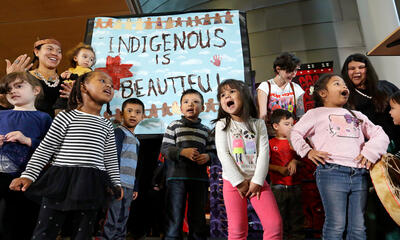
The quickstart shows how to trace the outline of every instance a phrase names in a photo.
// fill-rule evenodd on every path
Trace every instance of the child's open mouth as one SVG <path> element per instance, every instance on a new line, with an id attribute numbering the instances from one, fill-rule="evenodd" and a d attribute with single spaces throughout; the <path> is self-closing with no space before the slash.
<path id="1" fill-rule="evenodd" d="M 234 105 L 234 101 L 229 101 L 228 100 L 227 105 L 229 108 Z"/>
<path id="2" fill-rule="evenodd" d="M 108 95 L 111 95 L 111 90 L 109 89 L 107 89 L 103 91 Z"/>
<path id="3" fill-rule="evenodd" d="M 190 108 L 188 109 L 187 110 L 188 113 L 193 113 L 194 111 L 194 109 Z"/>
<path id="4" fill-rule="evenodd" d="M 345 97 L 347 97 L 349 94 L 349 90 L 345 89 L 347 90 L 340 91 L 342 92 L 340 94 Z"/>

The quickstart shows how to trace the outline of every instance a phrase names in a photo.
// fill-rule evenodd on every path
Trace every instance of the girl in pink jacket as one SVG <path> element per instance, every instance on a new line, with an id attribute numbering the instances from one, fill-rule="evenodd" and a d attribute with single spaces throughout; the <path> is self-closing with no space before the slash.
<path id="1" fill-rule="evenodd" d="M 346 232 L 346 239 L 366 239 L 366 228 L 364 222 L 364 214 L 366 210 L 368 170 L 386 151 L 389 139 L 380 126 L 375 125 L 364 115 L 360 112 L 351 110 L 345 107 L 349 96 L 349 91 L 344 81 L 338 74 L 323 75 L 315 84 L 313 95 L 316 108 L 308 111 L 292 129 L 290 139 L 292 145 L 297 154 L 302 157 L 306 156 L 317 165 L 316 176 L 317 183 L 325 211 L 325 221 L 323 229 L 323 239 L 343 239 L 343 233 Z M 305 137 L 309 139 L 310 145 L 306 142 Z"/>

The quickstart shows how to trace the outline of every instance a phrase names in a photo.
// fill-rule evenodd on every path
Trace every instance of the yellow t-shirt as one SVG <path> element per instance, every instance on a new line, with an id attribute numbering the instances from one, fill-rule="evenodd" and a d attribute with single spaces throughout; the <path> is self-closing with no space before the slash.
<path id="1" fill-rule="evenodd" d="M 73 74 L 78 74 L 76 75 L 80 76 L 88 72 L 91 72 L 92 70 L 92 69 L 84 67 L 78 66 L 74 68 L 70 68 L 67 70 Z"/>

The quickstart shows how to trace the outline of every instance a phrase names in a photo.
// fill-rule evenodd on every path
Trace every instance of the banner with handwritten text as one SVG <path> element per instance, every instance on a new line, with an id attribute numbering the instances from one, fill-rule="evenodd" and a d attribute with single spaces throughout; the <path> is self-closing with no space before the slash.
<path id="1" fill-rule="evenodd" d="M 192 88 L 201 92 L 204 98 L 205 111 L 199 115 L 203 123 L 211 127 L 210 121 L 216 117 L 218 106 L 216 95 L 218 85 L 222 80 L 230 78 L 241 80 L 249 79 L 249 58 L 247 40 L 247 34 L 244 15 L 235 10 L 195 12 L 178 14 L 134 17 L 113 18 L 107 17 L 98 17 L 89 21 L 86 42 L 90 43 L 95 50 L 97 61 L 93 68 L 107 72 L 113 80 L 115 94 L 111 104 L 113 115 L 121 106 L 123 101 L 129 98 L 138 98 L 144 102 L 146 119 L 138 126 L 135 132 L 139 134 L 163 134 L 165 129 L 172 120 L 180 119 L 180 99 L 182 91 Z"/>

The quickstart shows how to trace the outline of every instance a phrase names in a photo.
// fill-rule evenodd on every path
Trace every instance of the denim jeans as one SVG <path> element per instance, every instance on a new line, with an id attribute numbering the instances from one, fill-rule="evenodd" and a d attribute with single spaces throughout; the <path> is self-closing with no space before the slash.
<path id="1" fill-rule="evenodd" d="M 364 215 L 366 208 L 368 185 L 367 187 L 368 171 L 362 168 L 354 168 L 333 164 L 326 163 L 325 165 L 319 164 L 316 171 L 317 184 L 321 197 L 325 212 L 325 220 L 323 228 L 323 240 L 331 240 L 343 239 L 343 236 L 350 240 L 366 239 L 366 228 L 364 222 Z"/>
<path id="2" fill-rule="evenodd" d="M 102 239 L 111 240 L 115 240 L 126 239 L 127 231 L 127 221 L 128 221 L 133 194 L 133 189 L 123 187 L 124 197 L 120 200 L 114 199 L 111 203 L 108 210 L 106 220 L 104 225 L 104 229 Z"/>
<path id="3" fill-rule="evenodd" d="M 187 213 L 189 229 L 189 233 L 188 240 L 207 240 L 207 232 L 205 216 L 205 208 L 207 196 L 207 191 L 208 183 L 203 181 L 191 180 L 168 180 L 166 186 L 166 223 L 165 240 L 178 240 L 183 239 L 182 234 L 183 221 L 184 219 L 186 204 L 186 198 L 188 201 L 188 209 Z"/>

